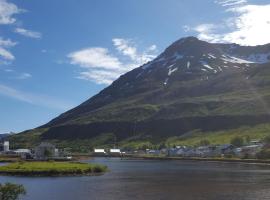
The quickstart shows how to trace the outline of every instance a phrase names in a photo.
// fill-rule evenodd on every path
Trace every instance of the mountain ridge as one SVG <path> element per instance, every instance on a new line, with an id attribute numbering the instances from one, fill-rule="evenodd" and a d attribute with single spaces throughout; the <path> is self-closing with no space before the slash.
<path id="1" fill-rule="evenodd" d="M 40 137 L 45 140 L 50 139 L 65 139 L 88 138 L 96 137 L 102 134 L 111 133 L 117 136 L 120 140 L 136 136 L 144 137 L 149 136 L 153 138 L 165 138 L 169 136 L 179 136 L 193 130 L 211 131 L 228 129 L 248 125 L 255 125 L 269 122 L 270 88 L 270 44 L 255 46 L 242 46 L 235 44 L 229 44 L 209 43 L 193 37 L 187 37 L 176 41 L 171 45 L 155 59 L 121 76 L 109 86 L 78 106 L 62 114 L 34 131 L 40 131 Z"/>

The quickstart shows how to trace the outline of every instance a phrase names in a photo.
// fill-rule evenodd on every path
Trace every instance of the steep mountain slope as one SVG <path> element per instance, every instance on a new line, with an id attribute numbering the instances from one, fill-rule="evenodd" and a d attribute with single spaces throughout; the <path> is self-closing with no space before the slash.
<path id="1" fill-rule="evenodd" d="M 215 44 L 201 41 L 194 37 L 187 37 L 177 41 L 170 46 L 160 55 L 152 61 L 123 75 L 108 87 L 82 104 L 52 120 L 47 124 L 29 132 L 39 132 L 42 139 L 79 139 L 96 137 L 102 134 L 112 133 L 117 136 L 118 140 L 141 137 L 164 138 L 171 136 L 183 135 L 192 130 L 213 131 L 235 128 L 246 125 L 256 125 L 270 122 L 270 44 L 252 47 L 248 46 L 240 46 L 236 44 Z"/>

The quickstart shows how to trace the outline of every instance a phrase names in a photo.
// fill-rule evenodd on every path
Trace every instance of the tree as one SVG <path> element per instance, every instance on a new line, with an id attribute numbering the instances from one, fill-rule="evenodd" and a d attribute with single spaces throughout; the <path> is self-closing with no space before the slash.
<path id="1" fill-rule="evenodd" d="M 231 144 L 237 147 L 239 147 L 243 146 L 244 142 L 243 138 L 237 136 L 231 139 Z"/>
<path id="2" fill-rule="evenodd" d="M 45 148 L 44 155 L 46 157 L 51 157 L 52 156 L 52 152 L 50 150 L 46 149 Z"/>
<path id="3" fill-rule="evenodd" d="M 0 182 L 0 199 L 3 200 L 16 200 L 18 199 L 20 195 L 25 195 L 26 193 L 26 191 L 23 185 L 14 184 L 10 183 L 2 184 Z"/>
<path id="4" fill-rule="evenodd" d="M 251 141 L 251 139 L 249 135 L 248 134 L 245 138 L 246 143 L 249 144 Z"/>
<path id="5" fill-rule="evenodd" d="M 263 140 L 263 141 L 268 147 L 270 144 L 270 136 L 266 136 Z"/>

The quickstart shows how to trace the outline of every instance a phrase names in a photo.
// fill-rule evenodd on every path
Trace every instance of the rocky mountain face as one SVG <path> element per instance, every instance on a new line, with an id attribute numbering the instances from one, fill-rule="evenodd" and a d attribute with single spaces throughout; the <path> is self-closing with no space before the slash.
<path id="1" fill-rule="evenodd" d="M 106 133 L 112 133 L 121 139 L 149 136 L 159 138 L 185 134 L 187 132 L 197 129 L 204 131 L 221 130 L 233 128 L 246 125 L 250 126 L 270 122 L 270 44 L 259 46 L 242 46 L 235 44 L 217 44 L 205 42 L 193 37 L 186 37 L 175 42 L 156 58 L 152 61 L 123 75 L 109 86 L 93 97 L 35 130 L 45 130 L 40 137 L 44 139 L 66 139 L 91 138 Z"/>

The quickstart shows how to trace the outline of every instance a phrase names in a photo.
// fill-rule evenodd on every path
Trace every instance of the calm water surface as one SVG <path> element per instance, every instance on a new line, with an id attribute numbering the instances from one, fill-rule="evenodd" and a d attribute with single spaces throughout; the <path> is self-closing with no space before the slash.
<path id="1" fill-rule="evenodd" d="M 141 200 L 168 200 L 172 199 L 183 200 L 270 200 L 270 166 L 244 165 L 246 164 L 226 163 L 196 162 L 190 161 L 164 161 L 130 160 L 121 160 L 117 158 L 96 158 L 90 162 L 96 162 L 104 164 L 110 168 L 111 171 L 102 176 L 82 177 L 39 178 L 7 177 L 0 177 L 0 182 L 10 182 L 23 184 L 27 190 L 27 195 L 21 199 L 26 200 L 120 200 L 138 199 Z"/>

